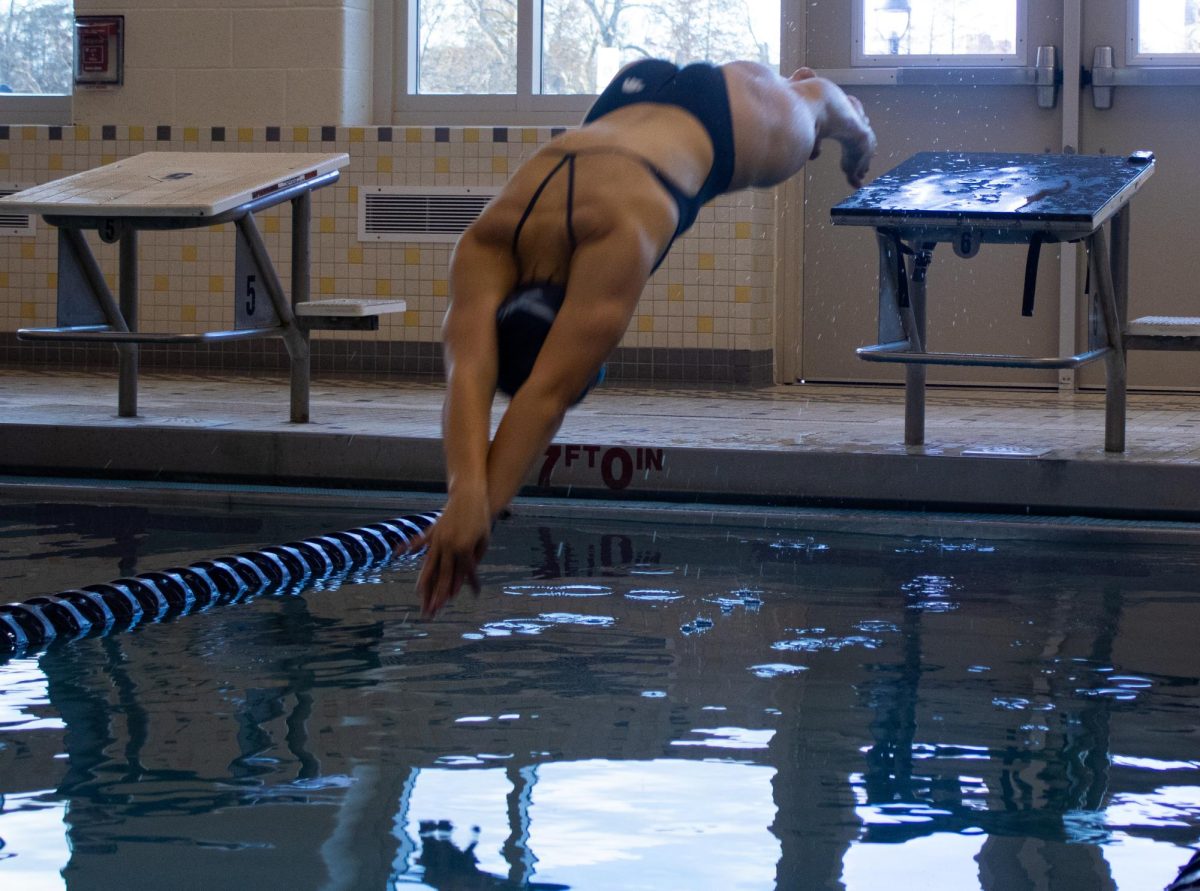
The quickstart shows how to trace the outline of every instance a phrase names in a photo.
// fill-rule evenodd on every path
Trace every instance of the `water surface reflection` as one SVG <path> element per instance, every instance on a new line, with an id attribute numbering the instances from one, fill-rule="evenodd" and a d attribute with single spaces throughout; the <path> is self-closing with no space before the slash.
<path id="1" fill-rule="evenodd" d="M 0 879 L 25 887 L 130 888 L 252 886 L 297 888 L 823 888 L 1140 889 L 1166 886 L 1200 837 L 1200 687 L 1191 630 L 1200 626 L 1200 554 L 1186 547 L 1089 547 L 683 527 L 558 526 L 517 520 L 498 529 L 483 597 L 465 601 L 436 623 L 420 623 L 413 610 L 413 564 L 403 563 L 362 584 L 296 597 L 270 598 L 116 636 L 79 642 L 0 667 Z"/>

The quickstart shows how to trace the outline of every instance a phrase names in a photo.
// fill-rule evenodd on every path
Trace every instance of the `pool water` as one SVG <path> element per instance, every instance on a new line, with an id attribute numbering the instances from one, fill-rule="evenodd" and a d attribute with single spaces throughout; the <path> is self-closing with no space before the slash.
<path id="1" fill-rule="evenodd" d="M 801 522 L 752 527 L 593 520 L 585 507 L 571 520 L 519 516 L 499 525 L 486 564 L 482 597 L 465 596 L 433 623 L 415 613 L 415 562 L 404 559 L 356 581 L 214 609 L 176 621 L 69 643 L 0 666 L 0 886 L 13 888 L 570 889 L 1163 889 L 1200 841 L 1200 547 L 1176 544 L 1038 542 L 805 531 Z M 337 528 L 341 519 L 326 511 L 205 522 L 121 506 L 18 511 L 0 524 L 0 564 L 6 599 L 78 585 Z M 343 527 L 389 517 L 359 513 Z"/>

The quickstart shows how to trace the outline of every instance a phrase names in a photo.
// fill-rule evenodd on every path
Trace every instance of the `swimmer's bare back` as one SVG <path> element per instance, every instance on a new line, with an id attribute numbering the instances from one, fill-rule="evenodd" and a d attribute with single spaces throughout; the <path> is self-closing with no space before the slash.
<path id="1" fill-rule="evenodd" d="M 633 226 L 643 232 L 651 258 L 658 256 L 670 242 L 679 220 L 674 201 L 655 178 L 648 165 L 655 166 L 687 192 L 698 191 L 712 162 L 712 147 L 702 127 L 687 113 L 674 107 L 647 104 L 620 109 L 583 128 L 562 135 L 539 150 L 517 172 L 472 227 L 473 235 L 498 248 L 512 248 L 513 233 L 522 226 L 513 264 L 517 282 L 566 282 L 574 248 L 608 236 L 615 226 Z M 576 154 L 572 177 L 564 169 L 545 180 L 568 153 Z"/>

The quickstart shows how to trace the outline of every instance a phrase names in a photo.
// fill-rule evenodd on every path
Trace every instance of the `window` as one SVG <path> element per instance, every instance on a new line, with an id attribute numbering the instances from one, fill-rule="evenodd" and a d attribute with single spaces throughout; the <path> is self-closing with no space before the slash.
<path id="1" fill-rule="evenodd" d="M 994 65 L 1025 64 L 1025 0 L 860 0 L 855 5 L 855 62 L 861 64 Z"/>
<path id="2" fill-rule="evenodd" d="M 517 0 L 412 0 L 416 11 L 417 37 L 414 93 L 421 94 L 515 94 L 517 78 Z"/>
<path id="3" fill-rule="evenodd" d="M 0 93 L 11 94 L 56 95 L 69 94 L 72 86 L 73 22 L 71 0 L 8 0 L 8 4 L 0 4 Z"/>
<path id="4" fill-rule="evenodd" d="M 64 123 L 69 116 L 73 61 L 73 0 L 0 0 L 0 121 L 16 123 Z"/>
<path id="5" fill-rule="evenodd" d="M 1129 30 L 1131 47 L 1130 60 L 1141 63 L 1183 64 L 1200 62 L 1200 0 L 1135 0 L 1131 5 Z"/>
<path id="6" fill-rule="evenodd" d="M 420 123 L 424 111 L 446 120 L 446 111 L 464 122 L 504 118 L 532 123 L 554 119 L 557 124 L 574 120 L 563 112 L 578 113 L 608 82 L 621 65 L 643 56 L 661 56 L 681 64 L 702 59 L 719 63 L 742 57 L 778 67 L 780 48 L 780 0 L 407 0 L 407 29 L 401 31 L 400 104 L 405 122 Z"/>
<path id="7" fill-rule="evenodd" d="M 612 2 L 610 15 L 600 14 L 604 5 L 596 0 L 544 0 L 541 24 L 541 92 L 548 94 L 595 94 L 604 88 L 621 66 L 644 56 L 668 58 L 680 65 L 699 60 L 719 63 L 746 58 L 776 68 L 779 62 L 780 0 L 650 0 L 646 2 Z"/>

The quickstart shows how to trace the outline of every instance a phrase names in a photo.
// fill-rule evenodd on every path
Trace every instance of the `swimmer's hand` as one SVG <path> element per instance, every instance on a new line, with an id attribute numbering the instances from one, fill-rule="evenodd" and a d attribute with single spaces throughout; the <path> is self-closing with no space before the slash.
<path id="1" fill-rule="evenodd" d="M 826 108 L 826 121 L 814 144 L 810 159 L 816 159 L 821 153 L 821 141 L 825 138 L 836 139 L 842 146 L 841 168 L 851 186 L 857 189 L 864 184 L 871 160 L 876 150 L 877 141 L 861 101 L 845 93 L 835 84 L 820 77 L 812 69 L 802 68 L 793 75 L 793 80 L 811 80 L 820 84 Z"/>
<path id="2" fill-rule="evenodd" d="M 841 168 L 846 176 L 848 183 L 854 188 L 859 188 L 864 184 L 871 160 L 877 148 L 877 140 L 861 102 L 854 96 L 845 95 L 849 108 L 849 113 L 845 118 L 843 135 L 838 137 L 843 147 L 841 162 Z"/>
<path id="3" fill-rule="evenodd" d="M 477 568 L 487 549 L 490 540 L 491 522 L 486 497 L 469 497 L 461 494 L 450 497 L 442 515 L 418 543 L 428 547 L 416 587 L 421 596 L 422 614 L 425 618 L 433 618 L 456 596 L 464 584 L 468 584 L 477 596 L 480 590 Z"/>

